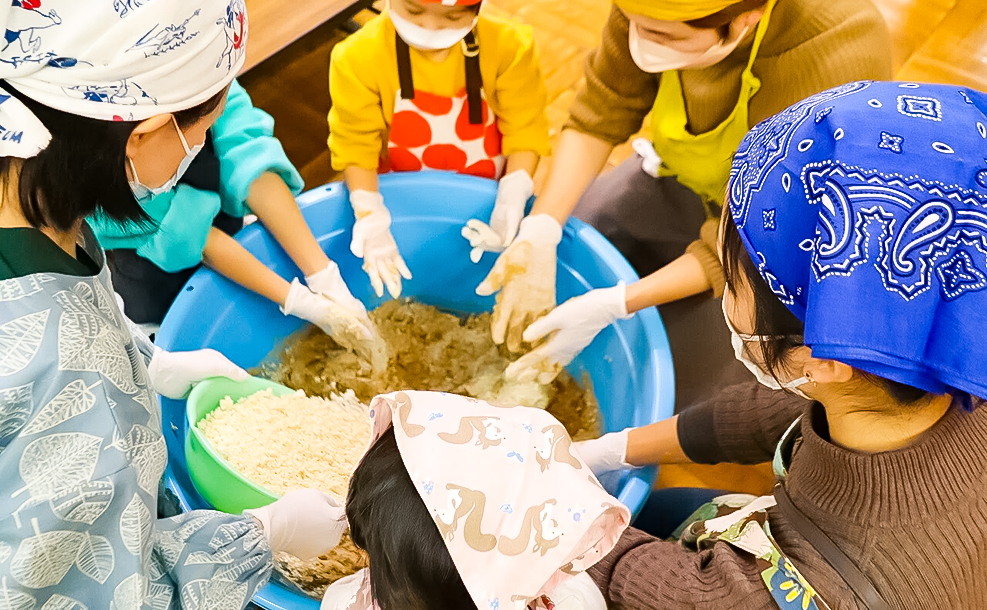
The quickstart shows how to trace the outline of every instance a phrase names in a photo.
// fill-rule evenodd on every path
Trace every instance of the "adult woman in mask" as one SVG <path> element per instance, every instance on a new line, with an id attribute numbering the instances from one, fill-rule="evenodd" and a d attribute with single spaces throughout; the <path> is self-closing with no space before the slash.
<path id="1" fill-rule="evenodd" d="M 662 309 L 676 368 L 676 393 L 680 407 L 688 405 L 728 370 L 733 360 L 726 331 L 720 320 L 718 298 L 724 283 L 715 252 L 716 225 L 733 152 L 750 127 L 803 98 L 851 80 L 891 78 L 890 41 L 885 23 L 868 0 L 616 0 L 599 47 L 588 58 L 585 87 L 579 92 L 555 153 L 552 170 L 531 214 L 548 216 L 563 224 L 572 211 L 598 228 L 627 257 L 642 277 L 653 274 L 635 285 L 595 292 L 557 310 L 523 337 L 533 343 L 555 331 L 553 339 L 517 364 L 510 375 L 550 379 L 612 321 L 646 307 L 688 300 Z M 554 293 L 534 292 L 529 286 L 554 285 L 555 244 L 546 239 L 517 241 L 479 292 L 503 289 L 495 316 L 501 322 L 496 328 L 509 328 L 507 346 L 517 350 L 526 326 L 555 306 Z M 614 146 L 635 134 L 650 115 L 651 141 L 635 147 L 642 151 L 584 192 L 605 164 Z"/>
<path id="2" fill-rule="evenodd" d="M 661 424 L 607 436 L 577 447 L 580 456 L 599 473 L 620 463 L 728 462 L 753 463 L 773 457 L 779 480 L 773 495 L 754 500 L 726 496 L 700 510 L 681 538 L 698 551 L 630 530 L 612 554 L 590 572 L 611 603 L 621 608 L 887 608 L 973 609 L 987 606 L 987 593 L 973 576 L 987 572 L 982 550 L 987 542 L 987 442 L 987 360 L 982 340 L 986 278 L 987 178 L 983 153 L 987 139 L 987 94 L 950 86 L 863 82 L 849 84 L 805 100 L 753 129 L 735 156 L 720 242 L 726 282 L 722 311 L 741 360 L 768 383 L 734 388 Z M 775 389 L 781 385 L 813 400 L 807 403 Z"/>
<path id="3" fill-rule="evenodd" d="M 0 53 L 0 412 L 0 606 L 17 610 L 66 608 L 165 609 L 214 607 L 242 608 L 270 575 L 274 550 L 314 557 L 334 546 L 343 527 L 342 509 L 320 492 L 300 490 L 247 517 L 200 511 L 156 521 L 158 492 L 167 457 L 156 393 L 182 398 L 194 383 L 211 376 L 247 377 L 245 372 L 214 350 L 170 354 L 155 348 L 124 316 L 114 292 L 103 254 L 85 219 L 98 212 L 120 221 L 146 221 L 130 183 L 158 188 L 180 171 L 187 153 L 174 146 L 176 124 L 196 144 L 223 109 L 228 87 L 243 62 L 247 18 L 241 0 L 171 0 L 155 3 L 46 1 L 6 3 L 0 13 L 8 44 Z M 133 49 L 152 29 L 185 23 L 187 36 L 156 55 Z"/>

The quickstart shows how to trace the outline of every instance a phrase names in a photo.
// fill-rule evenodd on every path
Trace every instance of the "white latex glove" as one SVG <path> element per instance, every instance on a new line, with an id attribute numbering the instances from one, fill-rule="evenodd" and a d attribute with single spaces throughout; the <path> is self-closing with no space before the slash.
<path id="1" fill-rule="evenodd" d="M 339 304 L 334 300 L 322 294 L 316 294 L 308 287 L 300 283 L 297 278 L 292 281 L 287 298 L 280 310 L 286 315 L 293 315 L 316 325 L 343 347 L 352 351 L 371 362 L 375 370 L 380 370 L 380 366 L 386 366 L 386 349 L 365 309 L 361 312 L 356 312 Z"/>
<path id="2" fill-rule="evenodd" d="M 626 462 L 627 447 L 629 432 L 629 428 L 619 432 L 609 433 L 597 439 L 573 443 L 578 454 L 591 470 L 598 476 L 605 473 L 626 468 L 634 468 Z"/>
<path id="3" fill-rule="evenodd" d="M 232 362 L 219 352 L 212 349 L 178 352 L 168 352 L 156 347 L 148 369 L 151 387 L 160 395 L 173 399 L 181 399 L 186 397 L 194 385 L 208 378 L 215 377 L 226 377 L 235 381 L 243 381 L 250 377 L 246 371 Z"/>
<path id="4" fill-rule="evenodd" d="M 508 380 L 522 382 L 536 381 L 547 385 L 604 329 L 617 320 L 629 318 L 626 308 L 626 287 L 622 281 L 617 286 L 593 291 L 570 299 L 547 315 L 535 322 L 524 331 L 523 341 L 533 344 L 554 332 L 550 339 L 513 363 L 507 369 L 505 375 Z"/>
<path id="5" fill-rule="evenodd" d="M 607 604 L 599 589 L 587 573 L 583 572 L 561 584 L 548 594 L 554 605 L 555 610 L 607 610 Z"/>
<path id="6" fill-rule="evenodd" d="M 331 260 L 326 268 L 314 274 L 305 277 L 305 283 L 314 293 L 322 295 L 334 301 L 341 306 L 357 314 L 366 315 L 367 311 L 363 303 L 354 297 L 342 277 L 337 263 Z"/>
<path id="7" fill-rule="evenodd" d="M 642 170 L 649 175 L 657 178 L 661 164 L 661 159 L 654 147 L 653 143 L 649 140 L 645 138 L 637 138 L 632 143 L 632 147 L 636 153 L 642 157 Z"/>
<path id="8" fill-rule="evenodd" d="M 348 526 L 343 505 L 329 495 L 317 490 L 308 489 L 289 492 L 270 505 L 256 509 L 244 511 L 244 514 L 252 516 L 260 522 L 273 552 L 285 552 L 304 561 L 326 554 L 337 546 Z"/>
<path id="9" fill-rule="evenodd" d="M 517 170 L 500 179 L 496 202 L 488 225 L 476 219 L 470 220 L 462 230 L 463 237 L 469 240 L 472 250 L 469 258 L 475 263 L 479 262 L 484 252 L 501 252 L 509 246 L 517 233 L 519 225 L 523 217 L 527 202 L 533 194 L 534 183 L 526 170 Z"/>
<path id="10" fill-rule="evenodd" d="M 520 352 L 523 332 L 532 322 L 551 311 L 555 306 L 557 247 L 562 237 L 562 228 L 554 218 L 546 214 L 540 214 L 523 219 L 518 234 L 506 251 L 500 255 L 493 269 L 476 290 L 477 295 L 487 296 L 498 292 L 492 320 L 492 336 L 496 344 L 503 344 L 506 340 L 509 351 Z"/>
<path id="11" fill-rule="evenodd" d="M 363 268 L 368 275 L 377 296 L 383 297 L 385 284 L 392 298 L 398 298 L 402 292 L 401 278 L 408 280 L 412 279 L 412 275 L 400 254 L 395 241 L 390 231 L 391 217 L 383 202 L 381 193 L 360 190 L 350 193 L 350 201 L 356 216 L 351 247 L 353 254 L 364 260 Z"/>

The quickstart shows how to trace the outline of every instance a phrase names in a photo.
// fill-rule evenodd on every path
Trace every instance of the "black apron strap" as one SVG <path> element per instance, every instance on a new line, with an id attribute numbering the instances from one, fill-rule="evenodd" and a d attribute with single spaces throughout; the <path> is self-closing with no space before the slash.
<path id="1" fill-rule="evenodd" d="M 474 125 L 483 125 L 482 106 L 482 80 L 479 61 L 479 48 L 472 30 L 464 37 L 463 44 L 465 59 L 467 102 L 469 110 L 469 124 Z"/>
<path id="2" fill-rule="evenodd" d="M 399 35 L 395 34 L 396 53 L 399 79 L 399 83 L 402 99 L 413 100 L 415 96 L 411 65 L 410 50 L 408 45 Z"/>
<path id="3" fill-rule="evenodd" d="M 885 601 L 870 580 L 842 550 L 813 522 L 793 504 L 783 483 L 778 483 L 774 490 L 774 496 L 779 510 L 792 525 L 839 575 L 862 603 L 863 607 L 869 610 L 889 610 L 890 606 Z"/>

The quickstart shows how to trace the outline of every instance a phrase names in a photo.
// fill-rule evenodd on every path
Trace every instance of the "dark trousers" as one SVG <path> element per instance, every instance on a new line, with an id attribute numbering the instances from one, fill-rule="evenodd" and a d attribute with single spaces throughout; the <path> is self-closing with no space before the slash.
<path id="1" fill-rule="evenodd" d="M 684 254 L 688 245 L 697 239 L 707 215 L 700 197 L 673 178 L 653 177 L 641 170 L 641 156 L 634 155 L 618 167 L 597 179 L 582 197 L 575 211 L 576 216 L 594 226 L 625 256 L 641 277 L 649 275 Z M 676 381 L 676 413 L 707 397 L 720 387 L 752 379 L 749 372 L 735 359 L 728 330 L 724 322 L 720 301 L 707 293 L 658 307 L 671 345 Z"/>
<path id="2" fill-rule="evenodd" d="M 125 303 L 126 314 L 136 324 L 161 324 L 168 310 L 186 283 L 201 265 L 173 273 L 165 272 L 152 262 L 138 255 L 135 250 L 127 249 L 107 251 L 107 261 L 112 277 L 114 287 Z M 243 227 L 243 220 L 220 212 L 214 220 L 212 225 L 232 236 Z"/>

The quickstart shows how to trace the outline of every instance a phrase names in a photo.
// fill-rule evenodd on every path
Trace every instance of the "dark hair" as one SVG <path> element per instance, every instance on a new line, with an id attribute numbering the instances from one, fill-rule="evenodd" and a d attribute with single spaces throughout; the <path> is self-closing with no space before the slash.
<path id="1" fill-rule="evenodd" d="M 350 483 L 346 510 L 353 542 L 368 553 L 373 596 L 382 610 L 476 610 L 475 605 L 466 589 L 433 519 L 423 502 L 403 463 L 392 427 L 372 446 L 355 471 Z"/>
<path id="2" fill-rule="evenodd" d="M 747 283 L 753 293 L 754 313 L 754 327 L 749 334 L 778 337 L 760 342 L 760 361 L 767 373 L 781 382 L 778 373 L 784 370 L 790 352 L 803 344 L 801 340 L 805 325 L 781 303 L 768 287 L 747 251 L 731 215 L 727 212 L 724 216 L 723 238 L 721 253 L 726 284 L 729 290 L 736 295 L 739 282 Z M 883 388 L 897 401 L 904 404 L 912 404 L 926 397 L 927 393 L 921 389 L 857 370 L 857 374 L 870 382 Z"/>
<path id="3" fill-rule="evenodd" d="M 766 4 L 768 0 L 741 0 L 741 1 L 725 8 L 711 15 L 684 22 L 691 27 L 698 29 L 716 29 L 721 38 L 727 38 L 729 35 L 729 26 L 737 17 L 747 12 L 760 8 Z"/>
<path id="4" fill-rule="evenodd" d="M 17 164 L 21 165 L 17 177 L 19 204 L 28 223 L 35 228 L 49 227 L 61 231 L 69 230 L 81 219 L 99 212 L 112 220 L 142 224 L 150 221 L 133 196 L 126 174 L 126 144 L 138 121 L 108 121 L 79 116 L 51 108 L 24 95 L 7 82 L 2 82 L 6 91 L 26 105 L 48 129 L 52 138 L 48 147 L 33 158 L 23 160 L 9 157 L 0 157 L 0 175 L 6 181 Z M 226 89 L 196 107 L 175 114 L 179 127 L 186 128 L 212 112 L 225 99 Z"/>

